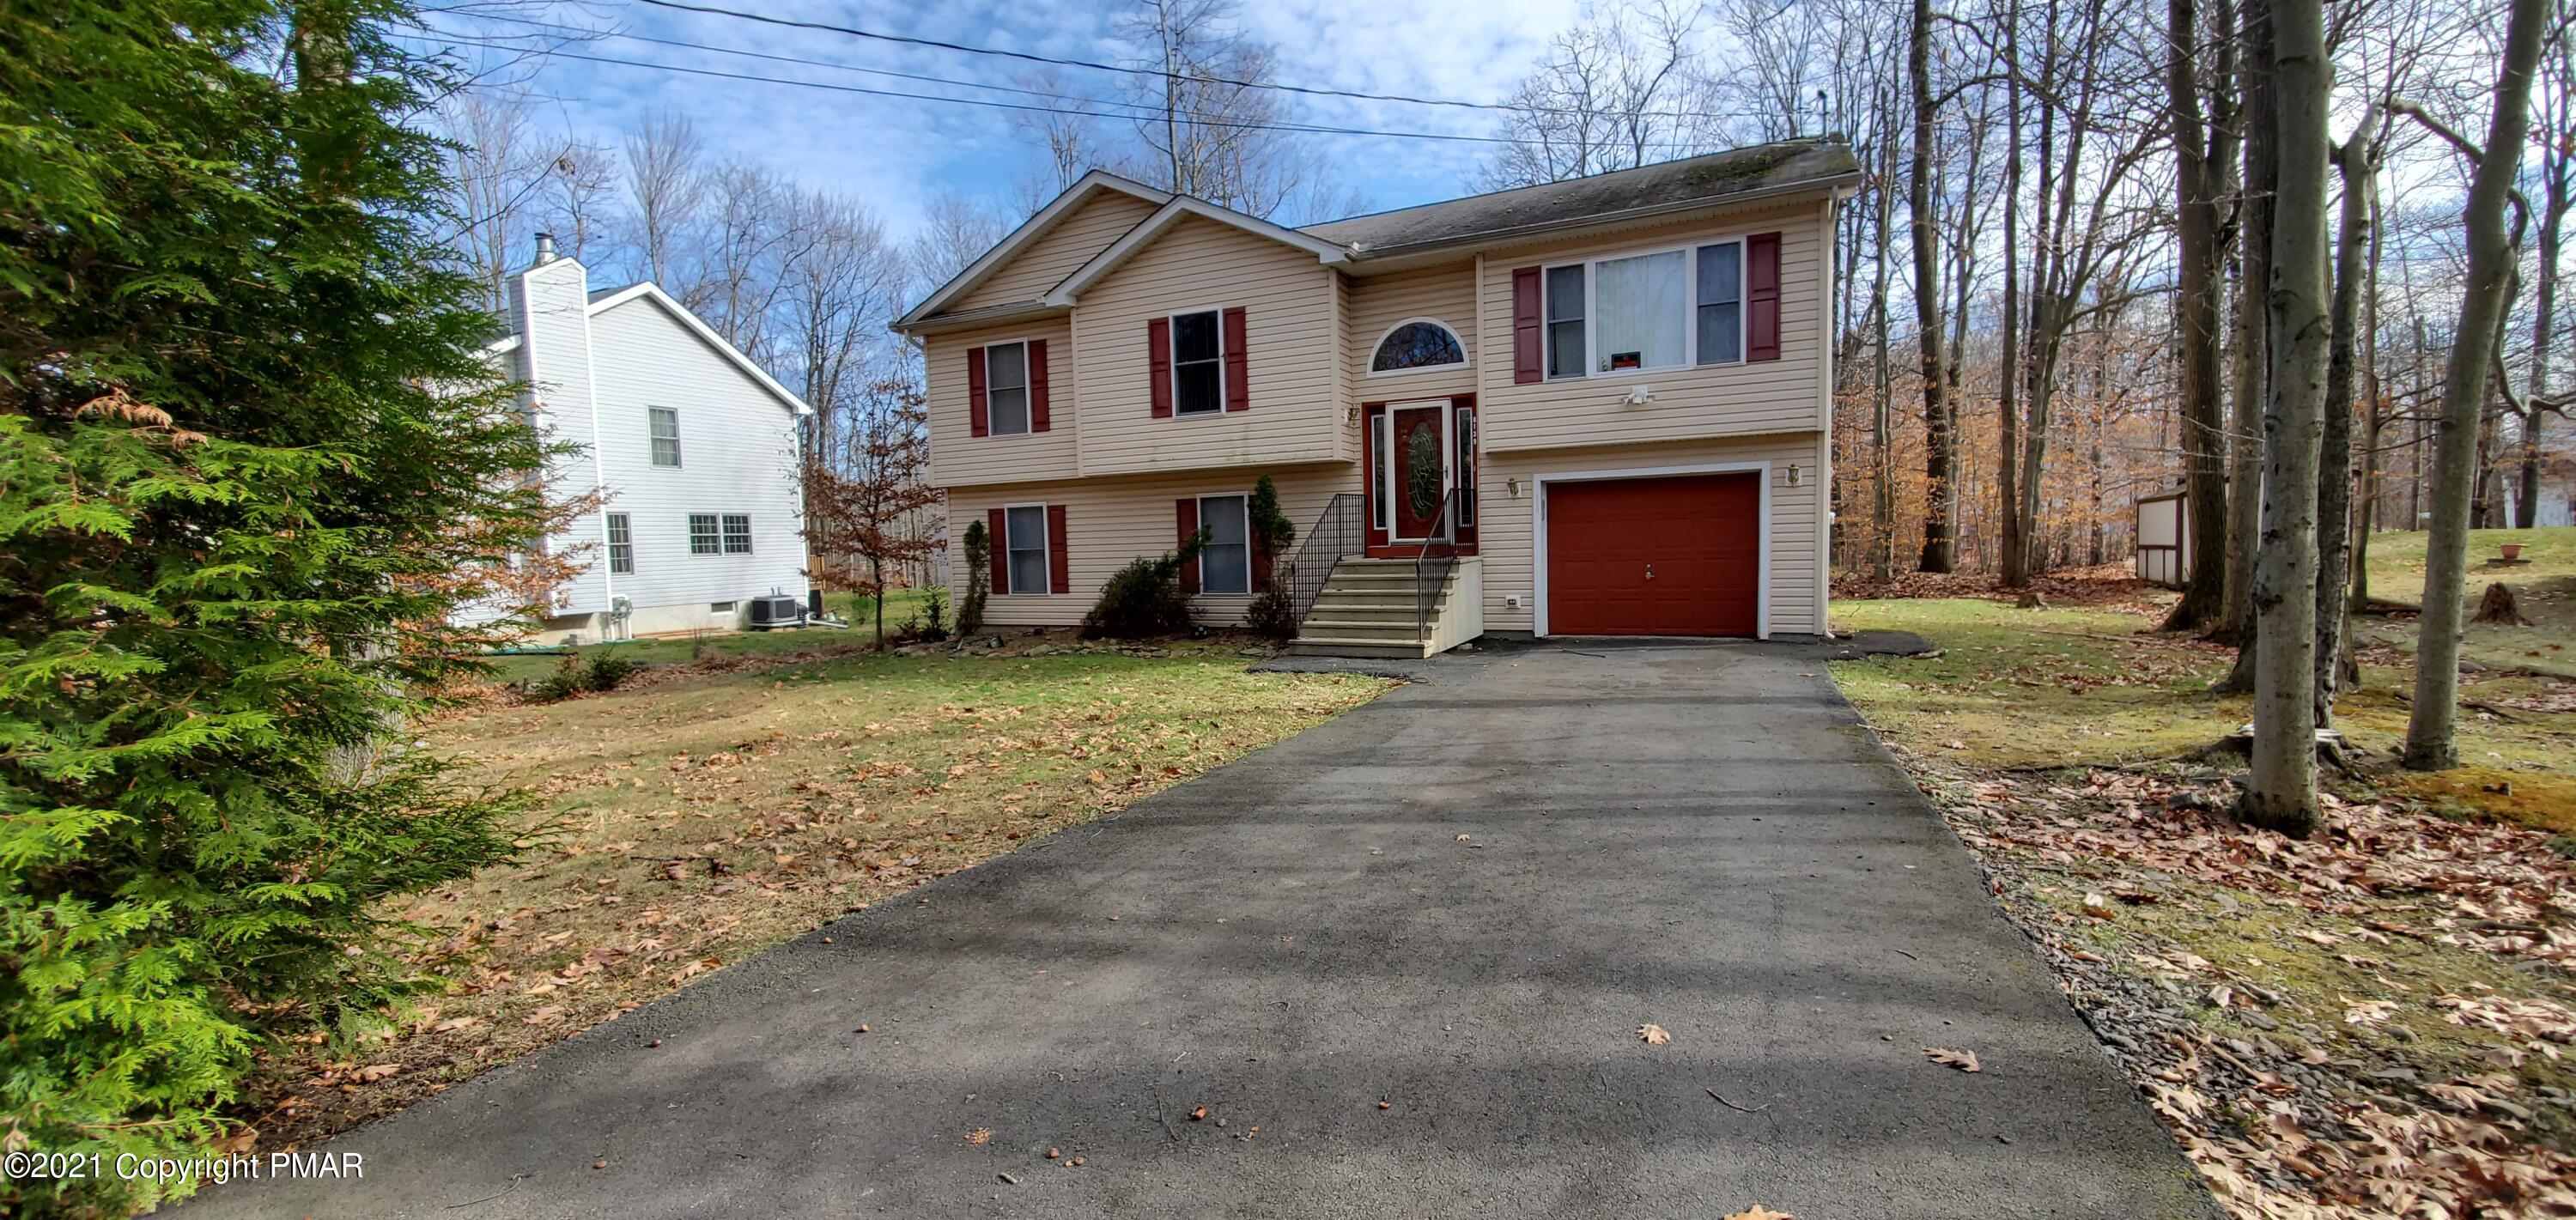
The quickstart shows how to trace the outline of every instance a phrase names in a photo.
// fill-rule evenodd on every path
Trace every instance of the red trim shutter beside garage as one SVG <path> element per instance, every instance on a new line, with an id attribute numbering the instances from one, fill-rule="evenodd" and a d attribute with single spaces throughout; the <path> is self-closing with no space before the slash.
<path id="1" fill-rule="evenodd" d="M 1746 239 L 1746 360 L 1767 361 L 1780 359 L 1781 270 L 1780 265 L 1781 233 L 1773 232 L 1752 235 Z"/>
<path id="2" fill-rule="evenodd" d="M 1008 542 L 1005 509 L 993 507 L 988 513 L 990 591 L 995 594 L 1009 594 Z"/>
<path id="3" fill-rule="evenodd" d="M 1065 594 L 1070 592 L 1069 559 L 1067 544 L 1067 508 L 1060 504 L 1051 504 L 1045 509 L 1048 523 L 1051 593 Z"/>
<path id="4" fill-rule="evenodd" d="M 1512 274 L 1514 378 L 1516 383 L 1534 383 L 1544 380 L 1542 332 L 1541 269 L 1536 267 L 1514 269 Z"/>
<path id="5" fill-rule="evenodd" d="M 1173 397 L 1171 356 L 1172 352 L 1169 322 L 1168 318 L 1157 318 L 1149 321 L 1149 366 L 1151 385 L 1151 413 L 1154 418 L 1170 418 L 1173 413 Z"/>
<path id="6" fill-rule="evenodd" d="M 1193 497 L 1176 498 L 1176 514 L 1177 536 L 1180 544 L 1185 545 L 1199 532 L 1197 500 Z M 1199 591 L 1200 577 L 1198 561 L 1194 555 L 1183 564 L 1180 575 L 1183 592 L 1194 595 Z"/>
<path id="7" fill-rule="evenodd" d="M 1026 344 L 1027 357 L 1026 361 L 1032 432 L 1048 432 L 1051 427 L 1050 404 L 1047 357 L 1047 343 L 1043 340 L 1031 340 Z"/>
<path id="8" fill-rule="evenodd" d="M 1246 311 L 1241 307 L 1226 308 L 1222 313 L 1226 410 L 1231 413 L 1249 410 Z"/>
<path id="9" fill-rule="evenodd" d="M 968 349 L 967 361 L 971 435 L 975 437 L 986 437 L 989 433 L 988 395 L 985 350 L 980 346 Z"/>

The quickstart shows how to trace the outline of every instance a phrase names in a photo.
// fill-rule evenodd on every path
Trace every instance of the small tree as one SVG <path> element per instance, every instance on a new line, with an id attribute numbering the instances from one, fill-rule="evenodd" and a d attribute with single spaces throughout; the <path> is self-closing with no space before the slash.
<path id="1" fill-rule="evenodd" d="M 805 469 L 806 535 L 825 557 L 826 577 L 875 598 L 876 647 L 885 649 L 884 606 L 888 569 L 927 557 L 944 545 L 926 525 L 928 513 L 942 502 L 942 493 L 925 479 L 929 459 L 927 413 L 921 387 L 907 378 L 890 378 L 871 383 L 838 451 L 809 454 Z"/>
<path id="2" fill-rule="evenodd" d="M 1256 585 L 1262 590 L 1246 609 L 1246 623 L 1252 630 L 1276 638 L 1286 638 L 1297 630 L 1292 591 L 1282 588 L 1281 573 L 1292 570 L 1286 559 L 1298 533 L 1294 524 L 1280 509 L 1276 489 L 1270 475 L 1260 476 L 1248 505 L 1248 526 L 1255 544 L 1256 562 L 1265 562 L 1266 570 L 1256 574 Z"/>
<path id="3" fill-rule="evenodd" d="M 1197 558 L 1210 536 L 1209 530 L 1200 529 L 1175 550 L 1153 558 L 1139 557 L 1119 569 L 1104 585 L 1098 600 L 1082 621 L 1082 634 L 1087 638 L 1147 639 L 1184 633 L 1192 626 L 1191 597 L 1179 578 L 1183 567 Z"/>
<path id="4" fill-rule="evenodd" d="M 969 522 L 962 538 L 962 560 L 965 566 L 965 592 L 957 604 L 957 632 L 961 637 L 970 636 L 980 630 L 990 591 L 990 537 L 983 520 Z"/>

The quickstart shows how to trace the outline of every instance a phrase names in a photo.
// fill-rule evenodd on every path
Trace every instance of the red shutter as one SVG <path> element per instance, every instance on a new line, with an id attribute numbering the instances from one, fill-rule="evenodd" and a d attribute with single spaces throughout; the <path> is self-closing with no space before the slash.
<path id="1" fill-rule="evenodd" d="M 1048 432 L 1051 424 L 1047 355 L 1047 343 L 1042 340 L 1030 340 L 1026 346 L 1026 363 L 1032 432 Z"/>
<path id="2" fill-rule="evenodd" d="M 971 436 L 982 437 L 989 435 L 989 423 L 986 354 L 982 346 L 968 349 L 967 358 Z"/>
<path id="3" fill-rule="evenodd" d="M 1047 518 L 1051 592 L 1057 594 L 1070 593 L 1066 506 L 1052 503 L 1045 508 Z"/>
<path id="4" fill-rule="evenodd" d="M 1751 361 L 1778 360 L 1781 356 L 1780 335 L 1781 283 L 1780 260 L 1781 233 L 1754 234 L 1746 239 L 1746 360 Z"/>
<path id="5" fill-rule="evenodd" d="M 1514 379 L 1517 384 L 1543 381 L 1545 376 L 1542 315 L 1541 269 L 1536 267 L 1514 269 L 1513 274 L 1513 307 Z"/>
<path id="6" fill-rule="evenodd" d="M 990 591 L 995 594 L 1009 594 L 1008 542 L 1005 510 L 1001 508 L 988 509 Z"/>
<path id="7" fill-rule="evenodd" d="M 1184 545 L 1199 532 L 1197 500 L 1191 496 L 1176 499 L 1177 538 Z M 1182 566 L 1180 579 L 1185 593 L 1198 593 L 1200 579 L 1198 560 L 1193 556 Z"/>
<path id="8" fill-rule="evenodd" d="M 1250 559 L 1252 566 L 1249 585 L 1251 593 L 1258 594 L 1268 592 L 1270 583 L 1271 553 L 1266 539 L 1256 530 L 1249 541 Z"/>
<path id="9" fill-rule="evenodd" d="M 1149 321 L 1149 366 L 1151 382 L 1151 413 L 1154 418 L 1169 418 L 1173 415 L 1172 354 L 1169 319 L 1157 318 Z"/>
<path id="10" fill-rule="evenodd" d="M 1246 328 L 1246 313 L 1243 307 L 1226 308 L 1222 314 L 1224 354 L 1225 409 L 1230 412 L 1247 411 L 1249 407 Z"/>

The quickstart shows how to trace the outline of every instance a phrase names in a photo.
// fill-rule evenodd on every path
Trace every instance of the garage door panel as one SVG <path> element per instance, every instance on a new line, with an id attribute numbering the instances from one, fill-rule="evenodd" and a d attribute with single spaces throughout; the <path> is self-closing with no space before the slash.
<path id="1" fill-rule="evenodd" d="M 1556 634 L 1755 635 L 1758 629 L 1760 546 L 1760 480 L 1757 472 L 1731 474 L 1552 483 L 1547 488 L 1548 631 Z"/>

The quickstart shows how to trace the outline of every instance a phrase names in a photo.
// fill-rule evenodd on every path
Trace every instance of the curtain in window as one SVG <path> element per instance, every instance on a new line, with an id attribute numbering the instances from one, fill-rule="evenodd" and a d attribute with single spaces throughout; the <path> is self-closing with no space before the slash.
<path id="1" fill-rule="evenodd" d="M 1675 251 L 1606 261 L 1597 264 L 1593 298 L 1597 309 L 1595 371 L 1631 368 L 1650 369 L 1690 363 L 1687 347 L 1687 253 Z"/>

